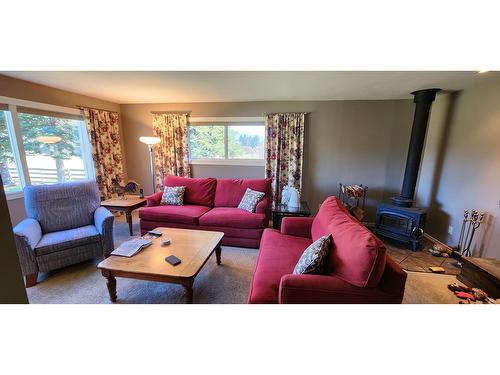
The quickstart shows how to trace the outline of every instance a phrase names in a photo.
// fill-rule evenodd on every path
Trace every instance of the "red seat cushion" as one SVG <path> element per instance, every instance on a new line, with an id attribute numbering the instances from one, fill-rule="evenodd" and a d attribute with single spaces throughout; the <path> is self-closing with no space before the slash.
<path id="1" fill-rule="evenodd" d="M 200 205 L 213 207 L 217 180 L 214 178 L 187 178 L 169 175 L 165 178 L 164 183 L 165 186 L 185 186 L 186 188 L 184 196 L 184 204 Z"/>
<path id="2" fill-rule="evenodd" d="M 313 240 L 330 233 L 333 235 L 333 247 L 327 263 L 327 271 L 353 285 L 361 287 L 377 287 L 385 268 L 386 250 L 384 245 L 377 237 L 358 221 L 350 215 L 339 200 L 335 197 L 328 197 L 322 204 L 318 213 L 313 222 L 311 232 Z"/>
<path id="3" fill-rule="evenodd" d="M 291 274 L 296 264 L 305 250 L 312 242 L 310 238 L 299 237 L 281 234 L 279 231 L 267 228 L 264 232 L 261 241 L 259 254 L 251 285 L 249 300 L 250 303 L 277 303 L 280 280 L 283 275 Z"/>
<path id="4" fill-rule="evenodd" d="M 140 219 L 151 221 L 169 222 L 198 225 L 198 218 L 211 209 L 210 207 L 197 205 L 188 205 L 178 206 L 162 205 L 160 206 L 144 207 L 139 210 L 139 215 Z"/>
<path id="5" fill-rule="evenodd" d="M 200 217 L 199 222 L 201 226 L 220 226 L 224 227 L 247 228 L 253 229 L 254 228 L 263 228 L 267 226 L 266 223 L 267 218 L 265 214 L 253 213 L 234 207 L 215 207 Z"/>
<path id="6" fill-rule="evenodd" d="M 237 207 L 245 193 L 247 188 L 261 192 L 264 192 L 266 197 L 271 197 L 271 179 L 264 178 L 266 179 L 218 179 L 215 194 L 215 201 L 214 203 L 215 207 Z"/>

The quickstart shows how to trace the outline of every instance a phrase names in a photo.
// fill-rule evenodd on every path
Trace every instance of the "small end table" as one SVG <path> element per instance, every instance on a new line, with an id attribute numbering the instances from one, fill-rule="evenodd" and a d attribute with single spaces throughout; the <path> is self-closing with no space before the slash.
<path id="1" fill-rule="evenodd" d="M 281 226 L 281 222 L 284 217 L 309 217 L 311 214 L 309 207 L 306 201 L 301 201 L 299 207 L 290 207 L 286 205 L 278 204 L 273 207 L 272 212 L 272 221 L 274 229 L 280 230 Z"/>
<path id="2" fill-rule="evenodd" d="M 127 224 L 128 222 L 130 236 L 133 236 L 132 225 L 132 211 L 136 209 L 146 205 L 147 201 L 146 198 L 141 198 L 137 196 L 131 195 L 125 195 L 125 198 L 112 198 L 101 202 L 101 206 L 105 207 L 111 211 L 125 212 L 126 216 Z"/>

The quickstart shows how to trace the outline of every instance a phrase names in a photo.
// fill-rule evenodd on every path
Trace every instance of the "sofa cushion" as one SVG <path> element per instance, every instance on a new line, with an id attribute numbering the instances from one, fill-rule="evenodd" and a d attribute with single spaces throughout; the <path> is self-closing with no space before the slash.
<path id="1" fill-rule="evenodd" d="M 197 225 L 199 222 L 199 217 L 211 209 L 207 206 L 193 205 L 174 206 L 164 205 L 160 206 L 142 207 L 139 211 L 139 215 L 140 219 L 159 222 L 158 221 L 179 223 Z"/>
<path id="2" fill-rule="evenodd" d="M 331 234 L 322 237 L 315 241 L 307 248 L 305 250 L 296 265 L 293 271 L 293 274 L 320 274 L 323 272 L 326 259 L 331 247 L 332 242 L 332 238 Z"/>
<path id="3" fill-rule="evenodd" d="M 43 233 L 48 233 L 81 227 L 93 224 L 95 211 L 100 205 L 100 196 L 98 187 L 95 181 L 80 181 L 60 184 L 48 185 L 36 185 L 26 186 L 24 190 L 24 200 L 27 217 L 35 219 L 39 222 Z"/>
<path id="4" fill-rule="evenodd" d="M 266 197 L 271 197 L 271 179 L 218 179 L 215 194 L 215 201 L 214 203 L 215 207 L 237 207 L 242 199 L 247 188 L 261 192 L 264 192 Z"/>
<path id="5" fill-rule="evenodd" d="M 318 213 L 313 222 L 311 231 L 313 240 L 330 233 L 333 235 L 333 247 L 328 258 L 326 270 L 355 286 L 366 287 L 373 287 L 377 286 L 385 268 L 386 250 L 384 245 L 377 237 L 358 221 L 351 216 L 336 197 L 328 197 L 322 204 Z"/>
<path id="6" fill-rule="evenodd" d="M 165 186 L 164 189 L 161 200 L 160 205 L 169 205 L 182 206 L 184 201 L 184 197 L 186 186 L 176 186 L 172 187 L 168 186 Z"/>
<path id="7" fill-rule="evenodd" d="M 281 278 L 284 275 L 292 273 L 297 262 L 307 247 L 312 243 L 311 239 L 281 234 L 279 231 L 269 228 L 264 230 L 261 241 L 259 253 L 254 273 L 252 280 L 249 298 L 249 303 L 277 303 L 279 286 Z"/>
<path id="8" fill-rule="evenodd" d="M 248 228 L 263 228 L 267 226 L 266 220 L 267 219 L 265 214 L 252 213 L 236 207 L 215 207 L 200 217 L 199 222 L 201 226 L 220 226 L 225 227 Z"/>
<path id="9" fill-rule="evenodd" d="M 184 204 L 199 205 L 212 207 L 214 203 L 214 199 L 217 180 L 214 178 L 188 178 L 169 175 L 165 178 L 164 183 L 165 186 L 185 186 L 186 188 L 184 196 Z"/>
<path id="10" fill-rule="evenodd" d="M 34 249 L 37 256 L 45 255 L 50 253 L 88 244 L 100 241 L 100 236 L 97 228 L 93 225 L 89 225 L 81 227 L 67 230 L 53 232 L 44 234 Z"/>
<path id="11" fill-rule="evenodd" d="M 243 197 L 238 206 L 238 208 L 245 210 L 249 212 L 255 212 L 256 207 L 258 203 L 265 195 L 265 193 L 263 192 L 256 191 L 249 188 L 247 188 Z"/>

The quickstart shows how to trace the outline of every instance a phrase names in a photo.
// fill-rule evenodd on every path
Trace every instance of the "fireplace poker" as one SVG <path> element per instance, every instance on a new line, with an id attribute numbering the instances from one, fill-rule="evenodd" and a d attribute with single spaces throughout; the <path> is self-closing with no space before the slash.
<path id="1" fill-rule="evenodd" d="M 468 256 L 472 256 L 471 255 L 470 247 L 476 230 L 480 226 L 481 222 L 483 219 L 485 214 L 483 213 L 479 214 L 476 210 L 476 215 L 473 217 L 472 222 L 472 226 L 473 224 L 471 235 L 466 249 L 467 251 Z"/>
<path id="2" fill-rule="evenodd" d="M 472 210 L 471 213 L 470 218 L 468 222 L 466 233 L 463 245 L 464 245 L 464 250 L 463 254 L 466 255 L 467 250 L 465 245 L 467 244 L 469 237 L 470 231 L 472 227 L 472 221 L 475 216 L 477 213 L 477 211 L 476 210 Z"/>
<path id="3" fill-rule="evenodd" d="M 464 214 L 462 226 L 459 239 L 458 245 L 458 249 L 460 252 L 462 248 L 462 244 L 465 227 L 468 220 L 468 216 L 469 214 L 468 210 L 464 210 Z"/>

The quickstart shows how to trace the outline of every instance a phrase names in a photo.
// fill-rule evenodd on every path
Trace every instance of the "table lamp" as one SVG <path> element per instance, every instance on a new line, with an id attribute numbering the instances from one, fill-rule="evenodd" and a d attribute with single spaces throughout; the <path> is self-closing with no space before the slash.
<path id="1" fill-rule="evenodd" d="M 156 189 L 155 177 L 154 156 L 154 145 L 160 142 L 162 140 L 158 137 L 154 137 L 142 136 L 138 139 L 143 143 L 144 143 L 149 146 L 150 158 L 150 166 L 152 178 L 152 193 L 155 193 Z"/>

